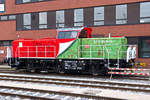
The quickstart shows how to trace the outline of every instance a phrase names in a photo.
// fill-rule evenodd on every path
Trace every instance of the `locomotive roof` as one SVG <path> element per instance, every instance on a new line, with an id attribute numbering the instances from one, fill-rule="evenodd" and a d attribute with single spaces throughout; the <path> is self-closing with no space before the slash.
<path id="1" fill-rule="evenodd" d="M 86 27 L 75 27 L 71 28 L 58 28 L 57 31 L 63 31 L 76 30 L 81 30 L 85 28 Z"/>

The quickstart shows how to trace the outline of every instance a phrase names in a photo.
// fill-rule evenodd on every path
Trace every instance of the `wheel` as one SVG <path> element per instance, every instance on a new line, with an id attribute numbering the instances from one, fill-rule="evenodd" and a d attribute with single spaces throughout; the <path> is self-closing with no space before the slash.
<path id="1" fill-rule="evenodd" d="M 92 73 L 93 76 L 98 76 L 100 74 L 96 73 Z"/>
<path id="2" fill-rule="evenodd" d="M 65 72 L 64 68 L 59 65 L 56 67 L 56 73 L 64 74 Z"/>
<path id="3" fill-rule="evenodd" d="M 97 70 L 96 69 L 97 66 L 92 66 L 92 75 L 94 76 L 98 76 L 99 74 Z"/>
<path id="4" fill-rule="evenodd" d="M 30 72 L 35 73 L 36 71 L 37 70 L 34 69 L 30 70 Z"/>
<path id="5" fill-rule="evenodd" d="M 30 63 L 27 63 L 26 68 L 26 72 L 31 72 Z"/>
<path id="6" fill-rule="evenodd" d="M 35 69 L 35 73 L 40 73 L 40 69 Z"/>

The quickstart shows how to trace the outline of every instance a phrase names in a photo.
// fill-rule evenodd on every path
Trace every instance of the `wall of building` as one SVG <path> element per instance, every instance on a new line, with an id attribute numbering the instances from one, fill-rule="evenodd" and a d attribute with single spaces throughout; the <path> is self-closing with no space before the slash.
<path id="1" fill-rule="evenodd" d="M 116 36 L 126 36 L 131 37 L 135 36 L 133 37 L 138 36 L 150 36 L 150 24 L 136 24 L 134 25 L 123 25 L 119 26 L 121 25 L 115 26 L 106 26 L 96 27 L 92 27 L 93 31 L 93 35 L 101 34 L 105 34 L 103 35 L 108 36 L 109 33 L 111 33 L 111 35 Z"/>
<path id="2" fill-rule="evenodd" d="M 53 11 L 64 9 L 68 9 L 77 8 L 98 6 L 111 5 L 122 4 L 138 2 L 149 1 L 149 0 L 111 0 L 86 0 L 86 3 L 85 0 L 61 0 L 61 2 L 58 0 L 52 0 L 44 2 L 29 3 L 23 4 L 16 4 L 16 1 L 14 0 L 6 0 L 6 12 L 4 13 L 0 13 L 0 15 L 9 15 L 14 14 L 27 13 L 45 11 L 50 11 L 55 10 Z M 141 25 L 137 24 L 135 25 L 130 25 L 108 26 L 104 26 L 94 27 L 93 30 L 93 34 L 104 34 L 111 33 L 115 35 L 120 34 L 127 36 L 148 36 L 149 34 L 149 24 L 143 24 Z M 5 29 L 6 26 L 9 27 L 9 30 L 4 30 L 7 31 L 11 31 L 6 33 L 8 35 L 4 36 L 8 38 L 9 41 L 10 39 L 12 40 L 16 39 L 18 36 L 18 34 L 22 37 L 28 38 L 28 34 L 32 35 L 30 37 L 35 36 L 32 38 L 38 38 L 40 34 L 43 37 L 48 36 L 47 34 L 52 33 L 50 36 L 51 37 L 56 35 L 56 31 L 52 30 L 44 30 L 26 31 L 15 31 L 16 29 L 15 25 L 16 26 L 14 21 L 10 21 L 8 22 L 0 22 L 0 24 L 3 24 L 1 28 Z M 1 39 L 7 39 L 2 37 Z M 17 33 L 17 35 L 15 34 L 12 33 Z M 134 27 L 134 31 L 133 29 Z"/>
<path id="3" fill-rule="evenodd" d="M 16 21 L 1 21 L 0 24 L 0 32 L 1 36 L 0 34 L 0 40 L 15 40 L 16 38 Z"/>
<path id="4" fill-rule="evenodd" d="M 87 1 L 83 0 L 60 0 L 62 1 L 58 0 L 52 0 L 44 2 L 31 3 L 23 4 L 17 4 L 16 6 L 15 1 L 16 0 L 7 0 L 5 1 L 6 3 L 6 13 L 4 14 L 11 14 L 20 13 L 35 12 L 42 11 L 55 10 L 66 9 L 77 8 L 86 7 L 97 6 L 112 5 L 117 4 L 132 3 L 137 2 L 150 1 L 148 0 L 85 0 Z"/>
<path id="5" fill-rule="evenodd" d="M 35 30 L 21 31 L 17 31 L 16 33 L 18 34 L 19 38 L 28 38 L 37 39 L 49 37 L 51 38 L 55 38 L 56 36 L 56 29 L 51 29 L 47 30 Z"/>

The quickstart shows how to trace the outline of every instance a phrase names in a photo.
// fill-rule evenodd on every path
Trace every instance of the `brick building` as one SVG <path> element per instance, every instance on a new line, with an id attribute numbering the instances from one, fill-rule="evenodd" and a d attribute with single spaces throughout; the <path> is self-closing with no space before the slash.
<path id="1" fill-rule="evenodd" d="M 93 28 L 93 37 L 99 37 L 108 36 L 108 32 L 109 33 L 114 36 L 126 36 L 128 39 L 128 43 L 137 45 L 137 61 L 146 62 L 148 67 L 150 67 L 150 0 L 0 0 L 0 38 L 0 47 L 6 46 L 4 47 L 11 46 L 12 41 L 18 38 L 33 38 L 35 39 L 47 37 L 55 37 L 56 33 L 56 28 L 61 27 L 68 27 L 85 26 Z M 6 55 L 1 49 L 1 55 L 6 56 Z"/>

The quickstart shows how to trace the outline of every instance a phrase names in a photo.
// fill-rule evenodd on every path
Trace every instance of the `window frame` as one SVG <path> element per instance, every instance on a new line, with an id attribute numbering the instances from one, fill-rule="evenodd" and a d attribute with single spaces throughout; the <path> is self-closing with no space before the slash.
<path id="1" fill-rule="evenodd" d="M 48 18 L 48 12 L 39 12 L 39 29 L 47 29 L 48 27 L 47 27 L 48 26 L 47 23 L 49 23 L 47 22 L 48 21 L 47 18 Z M 43 17 L 46 18 L 45 20 L 42 20 L 43 18 L 40 17 Z M 41 16 L 40 15 L 41 14 Z M 43 15 L 42 15 L 43 14 Z M 40 19 L 41 18 L 41 19 Z M 42 22 L 41 22 L 42 21 Z"/>
<path id="2" fill-rule="evenodd" d="M 4 16 L 0 16 L 0 20 L 3 21 L 8 21 L 8 16 L 6 15 L 2 15 Z M 2 19 L 2 17 L 6 17 L 6 19 Z"/>
<path id="3" fill-rule="evenodd" d="M 35 3 L 42 2 L 53 1 L 51 0 L 37 0 L 33 1 L 35 0 L 30 0 L 30 2 L 23 2 L 23 0 L 15 0 L 15 4 L 17 4 L 15 5 L 22 4 Z"/>
<path id="4" fill-rule="evenodd" d="M 14 14 L 10 15 L 8 15 L 8 20 L 16 20 L 16 15 Z M 15 18 L 10 19 L 10 16 L 15 16 Z"/>
<path id="5" fill-rule="evenodd" d="M 14 14 L 10 15 L 0 15 L 0 21 L 5 21 L 16 20 L 16 15 Z M 1 17 L 8 17 L 5 19 L 1 20 Z M 15 16 L 15 18 L 12 18 L 11 20 L 10 16 Z"/>
<path id="6" fill-rule="evenodd" d="M 58 11 L 56 11 L 56 28 L 65 27 L 65 10 L 58 10 Z M 62 17 L 63 16 L 63 18 L 58 19 L 60 16 Z M 58 14 L 58 12 L 62 12 Z M 63 19 L 61 23 L 61 19 Z M 57 19 L 58 19 L 58 20 Z M 60 20 L 60 21 L 59 21 Z"/>
<path id="7" fill-rule="evenodd" d="M 127 11 L 128 7 L 127 4 L 119 4 L 121 5 L 116 5 L 116 23 L 117 25 L 120 24 L 127 24 L 127 20 L 128 14 L 127 16 L 128 12 L 127 14 L 128 9 Z M 124 14 L 126 15 L 124 16 L 120 15 L 122 14 L 124 13 Z M 125 11 L 125 14 L 124 12 L 122 13 L 122 10 Z M 118 16 L 119 14 L 120 16 Z M 119 7 L 120 7 L 120 8 L 119 9 Z M 125 7 L 125 8 L 124 9 L 124 7 Z M 120 12 L 119 13 L 119 11 L 120 11 Z M 120 13 L 121 11 L 121 14 Z M 119 17 L 119 18 L 118 19 L 118 17 Z M 121 20 L 121 23 L 120 22 Z M 118 22 L 119 22 L 119 23 L 118 24 Z"/>
<path id="8" fill-rule="evenodd" d="M 31 17 L 31 13 L 27 13 L 23 14 L 23 30 L 31 30 L 32 29 L 31 26 L 31 19 L 32 21 Z M 30 19 L 29 24 L 26 25 L 25 23 L 24 16 L 25 14 L 29 14 L 30 16 L 29 17 Z M 28 27 L 30 28 L 25 28 Z"/>
<path id="9" fill-rule="evenodd" d="M 78 37 L 79 31 L 75 31 L 77 30 L 73 31 L 60 31 L 57 36 L 57 39 L 74 39 Z M 75 34 L 75 36 L 71 35 L 74 34 Z M 68 34 L 69 34 L 69 35 L 68 36 Z"/>
<path id="10" fill-rule="evenodd" d="M 143 51 L 141 50 L 142 46 L 142 40 L 150 40 L 150 37 L 141 37 L 139 38 L 138 47 L 138 58 L 146 58 L 150 58 L 150 56 L 148 57 L 143 57 L 142 54 L 143 53 L 150 53 L 150 51 Z"/>
<path id="11" fill-rule="evenodd" d="M 101 7 L 93 7 L 94 9 L 94 26 L 100 26 L 104 25 L 104 21 L 105 17 L 104 15 L 105 13 L 104 6 L 99 6 Z M 97 14 L 101 12 L 97 12 L 96 14 L 96 8 L 102 8 L 103 8 L 103 18 L 101 19 L 102 18 L 96 19 Z M 99 23 L 103 22 L 103 24 L 96 24 L 97 22 L 101 22 Z M 99 16 L 98 15 L 98 17 L 99 17 Z M 101 9 L 101 10 L 102 10 L 102 9 Z"/>
<path id="12" fill-rule="evenodd" d="M 0 40 L 0 46 L 12 46 L 12 44 L 13 40 Z"/>
<path id="13" fill-rule="evenodd" d="M 149 5 L 150 5 L 150 2 L 140 2 L 140 19 L 139 19 L 140 24 L 143 24 L 143 23 L 150 23 L 150 13 L 149 14 L 148 16 L 145 17 L 145 16 L 143 17 L 143 16 L 141 16 L 142 13 L 142 8 L 141 8 L 142 6 L 141 5 L 145 3 L 149 3 Z M 148 22 L 146 21 L 146 22 L 141 22 L 142 21 L 142 19 L 148 19 L 149 21 Z M 150 9 L 150 6 L 149 6 Z M 143 11 L 144 12 L 144 11 Z M 150 12 L 150 11 L 149 12 Z"/>
<path id="14" fill-rule="evenodd" d="M 84 26 L 84 8 L 76 8 L 78 9 L 74 9 L 74 23 L 74 27 L 77 27 Z M 82 21 L 76 21 L 76 16 L 77 18 L 76 14 L 78 13 L 75 13 L 77 10 L 82 10 Z M 77 25 L 77 24 L 81 24 L 82 25 Z"/>

